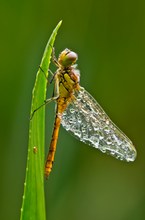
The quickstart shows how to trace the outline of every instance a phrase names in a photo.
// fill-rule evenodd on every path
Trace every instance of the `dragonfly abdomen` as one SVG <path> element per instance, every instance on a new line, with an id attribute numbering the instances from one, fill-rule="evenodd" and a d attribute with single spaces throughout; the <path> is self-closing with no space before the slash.
<path id="1" fill-rule="evenodd" d="M 61 120 L 61 118 L 59 114 L 58 113 L 58 106 L 57 108 L 56 115 L 55 119 L 53 132 L 51 141 L 49 151 L 47 157 L 47 159 L 45 165 L 45 174 L 46 178 L 48 177 L 52 169 L 54 158 L 56 150 L 56 148 L 58 137 L 59 131 Z"/>
<path id="2" fill-rule="evenodd" d="M 57 104 L 56 115 L 55 119 L 53 132 L 51 141 L 49 150 L 46 161 L 45 166 L 45 174 L 46 178 L 48 177 L 52 169 L 54 159 L 55 155 L 57 142 L 58 138 L 59 130 L 61 122 L 62 114 L 65 110 L 67 107 L 69 102 L 70 102 L 69 98 L 65 98 L 59 97 L 57 100 Z"/>

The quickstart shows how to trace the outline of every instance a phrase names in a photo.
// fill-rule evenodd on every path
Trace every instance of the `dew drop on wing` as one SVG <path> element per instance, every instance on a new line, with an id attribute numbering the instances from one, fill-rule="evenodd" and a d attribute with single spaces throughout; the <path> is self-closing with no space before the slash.
<path id="1" fill-rule="evenodd" d="M 134 161 L 136 157 L 136 151 L 133 144 L 130 140 L 110 119 L 101 107 L 97 102 L 85 89 L 81 87 L 79 91 L 75 95 L 75 101 L 71 102 L 65 111 L 62 116 L 62 126 L 70 133 L 75 137 L 81 141 L 100 150 L 101 152 L 109 154 L 113 156 L 118 159 L 128 161 Z"/>

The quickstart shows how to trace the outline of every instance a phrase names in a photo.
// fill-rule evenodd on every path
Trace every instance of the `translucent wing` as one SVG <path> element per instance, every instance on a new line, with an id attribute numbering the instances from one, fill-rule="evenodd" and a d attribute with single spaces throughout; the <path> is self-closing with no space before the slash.
<path id="1" fill-rule="evenodd" d="M 123 160 L 130 161 L 134 161 L 136 157 L 136 151 L 132 143 L 126 136 L 110 119 L 101 107 L 96 101 L 85 89 L 81 87 L 80 91 L 76 95 L 76 99 L 71 103 L 69 105 L 65 111 L 62 116 L 62 123 L 63 127 L 81 141 L 101 150 L 103 152 L 111 155 L 118 159 Z"/>

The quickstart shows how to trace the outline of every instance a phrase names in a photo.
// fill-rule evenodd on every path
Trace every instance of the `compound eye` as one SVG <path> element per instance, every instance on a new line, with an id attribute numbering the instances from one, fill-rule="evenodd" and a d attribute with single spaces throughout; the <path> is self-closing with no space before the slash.
<path id="1" fill-rule="evenodd" d="M 59 56 L 58 60 L 59 64 L 65 67 L 68 67 L 74 64 L 76 61 L 78 57 L 76 53 L 67 49 L 64 50 L 64 52 L 63 50 Z"/>

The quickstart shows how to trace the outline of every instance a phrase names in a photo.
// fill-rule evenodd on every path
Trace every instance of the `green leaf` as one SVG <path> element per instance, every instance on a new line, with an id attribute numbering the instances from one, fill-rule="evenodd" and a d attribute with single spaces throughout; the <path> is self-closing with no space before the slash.
<path id="1" fill-rule="evenodd" d="M 44 187 L 44 150 L 45 128 L 45 106 L 36 111 L 33 117 L 30 122 L 29 131 L 29 135 L 28 154 L 27 158 L 26 177 L 24 185 L 24 192 L 20 220 L 45 220 L 46 218 L 45 208 Z M 37 72 L 35 84 L 33 89 L 32 96 L 31 114 L 37 108 L 44 103 L 44 101 L 46 98 L 47 82 L 46 77 L 48 77 L 48 71 L 51 57 L 52 49 L 55 39 L 58 30 L 61 25 L 62 21 L 60 21 L 54 30 L 46 46 L 42 59 L 40 66 L 42 67 Z"/>

